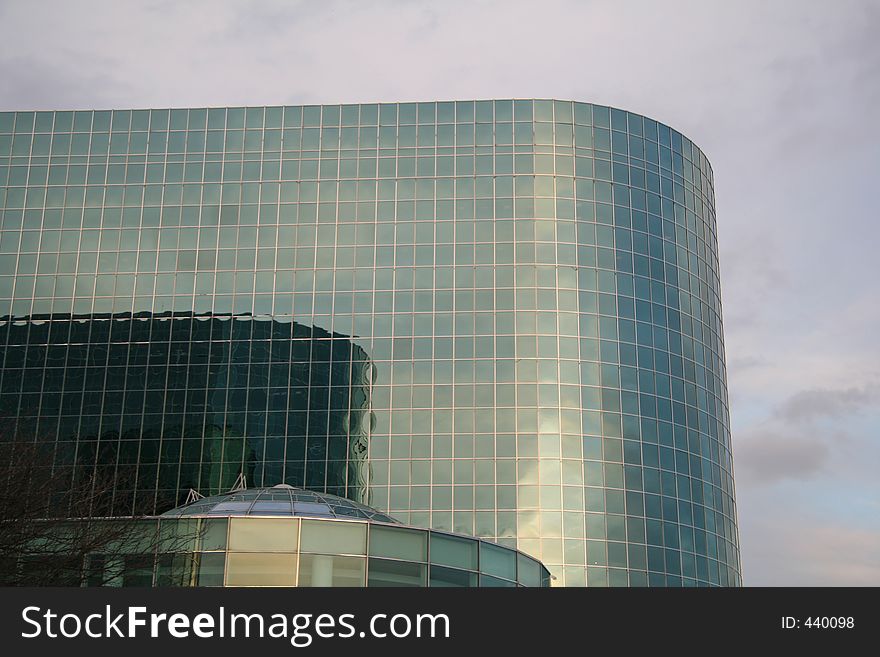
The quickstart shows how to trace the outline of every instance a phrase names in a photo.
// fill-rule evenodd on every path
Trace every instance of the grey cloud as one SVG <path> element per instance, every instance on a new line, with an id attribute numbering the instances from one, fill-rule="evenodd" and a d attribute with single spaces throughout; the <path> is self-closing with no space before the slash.
<path id="1" fill-rule="evenodd" d="M 82 58 L 53 63 L 19 57 L 11 58 L 0 58 L 0 98 L 27 98 L 28 105 L 22 107 L 40 109 L 48 107 L 70 109 L 92 107 L 108 107 L 113 95 L 124 91 L 125 85 L 106 77 L 89 73 L 94 69 L 93 62 Z"/>
<path id="2" fill-rule="evenodd" d="M 745 356 L 741 357 L 737 357 L 729 358 L 727 364 L 729 372 L 736 371 L 742 371 L 750 369 L 754 369 L 768 366 L 769 364 L 767 360 L 763 358 L 752 356 Z"/>
<path id="3" fill-rule="evenodd" d="M 776 416 L 785 421 L 801 423 L 823 417 L 837 418 L 850 414 L 857 413 L 867 408 L 880 404 L 880 386 L 871 384 L 863 387 L 855 387 L 837 390 L 831 389 L 812 389 L 799 392 L 788 398 L 776 411 Z"/>
<path id="4" fill-rule="evenodd" d="M 800 433 L 786 434 L 771 429 L 754 431 L 738 437 L 735 447 L 735 464 L 737 480 L 742 483 L 746 481 L 761 485 L 773 483 L 788 479 L 803 480 L 811 478 L 822 471 L 829 461 L 830 448 L 810 431 Z"/>
<path id="5" fill-rule="evenodd" d="M 737 235 L 738 244 L 727 244 L 723 253 L 722 276 L 735 280 L 752 284 L 756 290 L 760 290 L 759 299 L 765 299 L 768 292 L 787 287 L 792 283 L 783 263 L 777 258 L 780 251 L 780 241 L 755 225 L 752 233 L 744 231 Z"/>
<path id="6" fill-rule="evenodd" d="M 872 383 L 864 386 L 844 389 L 810 389 L 797 392 L 773 408 L 765 420 L 735 434 L 735 460 L 737 479 L 759 485 L 773 484 L 788 480 L 807 481 L 827 471 L 834 450 L 851 440 L 846 424 L 838 420 L 869 409 L 880 403 L 880 387 Z"/>
<path id="7" fill-rule="evenodd" d="M 309 26 L 309 31 L 318 31 L 340 18 L 339 6 L 327 5 L 320 3 L 298 2 L 261 2 L 260 11 L 254 11 L 252 6 L 242 5 L 231 16 L 226 28 L 221 34 L 225 37 L 263 41 L 281 36 L 301 26 Z"/>
<path id="8" fill-rule="evenodd" d="M 721 281 L 736 281 L 739 290 L 749 291 L 741 303 L 725 305 L 725 325 L 729 328 L 734 324 L 746 327 L 755 325 L 761 321 L 771 299 L 778 299 L 789 291 L 792 285 L 791 277 L 777 257 L 778 250 L 774 254 L 773 239 L 766 235 L 759 235 L 757 230 L 750 235 L 744 231 L 723 248 L 721 255 Z M 723 287 L 722 293 L 726 301 L 727 295 Z"/>
<path id="9" fill-rule="evenodd" d="M 864 1 L 853 4 L 853 11 L 842 19 L 844 30 L 827 34 L 827 26 L 823 16 L 815 15 L 811 17 L 809 28 L 816 37 L 816 48 L 798 55 L 780 56 L 772 65 L 776 78 L 783 83 L 777 100 L 778 112 L 790 119 L 783 124 L 781 147 L 798 152 L 814 148 L 818 141 L 825 147 L 840 149 L 848 142 L 852 144 L 863 143 L 863 131 L 861 126 L 848 124 L 847 115 L 875 106 L 880 96 L 880 86 L 875 75 L 880 66 L 880 41 L 876 39 L 877 29 L 880 24 L 880 6 L 875 2 Z M 831 116 L 838 119 L 829 125 Z M 841 102 L 840 98 L 847 98 L 847 102 Z"/>

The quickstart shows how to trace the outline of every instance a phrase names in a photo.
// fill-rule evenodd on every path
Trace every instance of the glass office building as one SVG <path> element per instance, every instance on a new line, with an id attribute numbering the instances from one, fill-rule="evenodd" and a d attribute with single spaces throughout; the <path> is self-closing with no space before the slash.
<path id="1" fill-rule="evenodd" d="M 3 357 L 0 410 L 21 438 L 59 443 L 54 458 L 85 469 L 132 465 L 137 473 L 119 492 L 121 506 L 147 498 L 159 513 L 182 503 L 190 488 L 213 495 L 242 473 L 251 486 L 290 485 L 350 497 L 410 525 L 484 538 L 540 558 L 563 585 L 739 585 L 741 581 L 724 356 L 712 170 L 704 154 L 685 136 L 651 119 L 610 107 L 555 100 L 499 100 L 316 106 L 0 113 L 0 347 Z"/>

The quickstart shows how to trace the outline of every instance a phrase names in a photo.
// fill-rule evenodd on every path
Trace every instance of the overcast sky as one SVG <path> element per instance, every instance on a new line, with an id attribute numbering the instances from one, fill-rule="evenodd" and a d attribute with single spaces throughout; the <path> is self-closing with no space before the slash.
<path id="1" fill-rule="evenodd" d="M 877 290 L 880 231 L 876 195 L 880 179 L 880 0 L 595 1 L 333 1 L 309 2 L 0 0 L 0 109 L 174 107 L 522 97 L 551 97 L 609 104 L 651 116 L 685 133 L 709 156 L 715 176 L 735 465 L 745 584 L 880 585 L 880 300 Z"/>

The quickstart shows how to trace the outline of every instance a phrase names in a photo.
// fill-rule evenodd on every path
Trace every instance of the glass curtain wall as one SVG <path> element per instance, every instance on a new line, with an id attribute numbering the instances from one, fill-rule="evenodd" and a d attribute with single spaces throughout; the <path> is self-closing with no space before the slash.
<path id="1" fill-rule="evenodd" d="M 37 342 L 58 323 L 123 313 L 243 315 L 321 330 L 318 341 L 349 341 L 372 365 L 369 411 L 364 501 L 410 524 L 484 537 L 535 555 L 566 585 L 737 585 L 740 575 L 722 327 L 712 169 L 693 142 L 661 123 L 626 111 L 578 102 L 543 99 L 278 107 L 0 113 L 0 313 L 6 324 L 1 340 L 27 329 Z M 30 377 L 35 368 L 75 368 L 69 348 L 49 349 L 6 349 L 0 402 L 22 431 L 75 444 L 87 438 L 78 429 L 59 433 L 67 418 L 75 425 L 81 409 L 44 407 L 41 400 L 109 390 L 75 376 L 58 391 L 56 376 Z M 238 413 L 285 417 L 302 410 L 272 400 L 297 387 L 290 372 L 257 376 L 251 367 Z M 304 484 L 300 458 L 264 448 L 251 485 Z M 154 467 L 182 468 L 184 450 L 167 450 L 163 424 Z M 247 428 L 246 444 L 260 443 L 274 425 L 266 418 L 263 430 Z M 307 435 L 307 451 L 332 433 Z M 152 412 L 133 399 L 132 416 Z M 130 346 L 118 380 L 133 364 Z"/>

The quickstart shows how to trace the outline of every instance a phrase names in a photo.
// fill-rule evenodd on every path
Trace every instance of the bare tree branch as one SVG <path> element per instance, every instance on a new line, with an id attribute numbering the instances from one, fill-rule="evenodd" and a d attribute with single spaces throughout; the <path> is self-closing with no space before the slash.
<path id="1" fill-rule="evenodd" d="M 0 426 L 0 586 L 90 586 L 119 584 L 124 578 L 135 584 L 150 585 L 157 551 L 173 553 L 194 544 L 195 528 L 190 526 L 186 532 L 160 533 L 157 519 L 147 517 L 130 503 L 131 515 L 119 516 L 118 491 L 133 490 L 134 471 L 124 466 L 90 469 L 66 465 L 54 442 L 26 440 L 19 436 L 12 436 Z"/>

